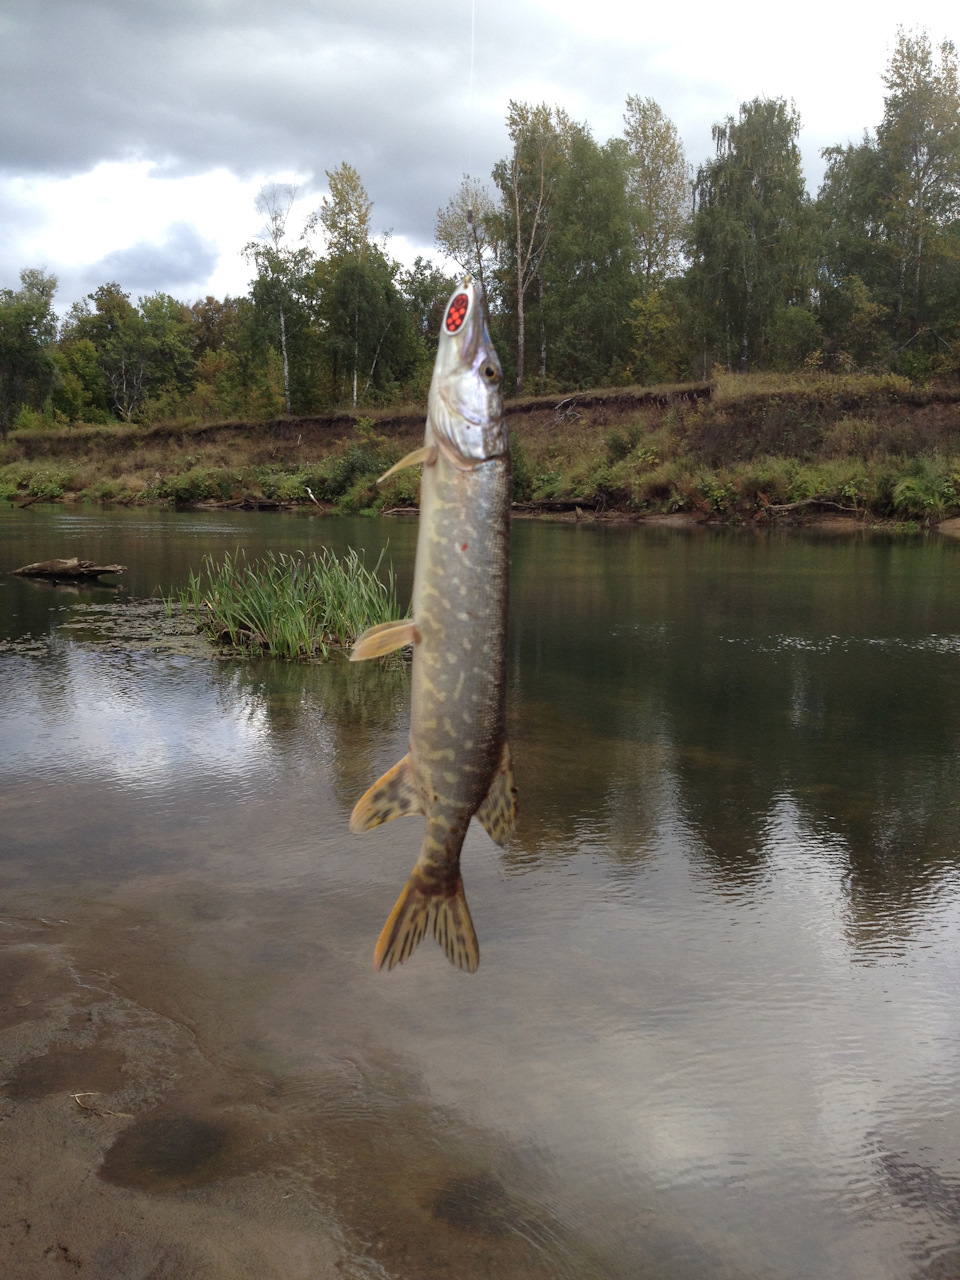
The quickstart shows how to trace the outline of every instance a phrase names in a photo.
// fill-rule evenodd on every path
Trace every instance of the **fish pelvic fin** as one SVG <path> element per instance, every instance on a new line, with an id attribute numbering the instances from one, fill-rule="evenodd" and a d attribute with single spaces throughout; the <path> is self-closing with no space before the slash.
<path id="1" fill-rule="evenodd" d="M 387 478 L 404 469 L 422 464 L 431 465 L 435 463 L 438 451 L 436 445 L 430 445 L 421 447 L 409 453 L 391 467 L 378 478 L 377 483 L 383 483 Z"/>
<path id="2" fill-rule="evenodd" d="M 369 788 L 355 805 L 350 818 L 350 830 L 354 833 L 364 832 L 396 818 L 423 813 L 422 802 L 409 752 Z"/>
<path id="3" fill-rule="evenodd" d="M 415 644 L 419 639 L 419 633 L 413 621 L 408 618 L 399 622 L 387 622 L 368 628 L 356 641 L 351 651 L 349 661 L 354 662 L 384 656 L 407 645 Z"/>
<path id="4" fill-rule="evenodd" d="M 460 875 L 452 885 L 447 885 L 439 892 L 430 890 L 415 869 L 408 880 L 382 930 L 374 952 L 374 968 L 390 970 L 411 956 L 429 928 L 453 965 L 470 973 L 475 972 L 479 964 L 479 948 Z"/>
<path id="5" fill-rule="evenodd" d="M 505 846 L 515 827 L 517 816 L 517 791 L 513 773 L 512 761 L 509 743 L 504 741 L 499 766 L 486 795 L 475 815 L 495 843 L 501 847 Z"/>

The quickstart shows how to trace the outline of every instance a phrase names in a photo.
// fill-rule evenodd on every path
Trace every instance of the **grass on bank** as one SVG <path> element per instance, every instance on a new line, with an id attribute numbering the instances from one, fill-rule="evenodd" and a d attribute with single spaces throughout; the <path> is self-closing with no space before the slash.
<path id="1" fill-rule="evenodd" d="M 625 388 L 506 405 L 513 450 L 514 501 L 543 507 L 639 513 L 690 512 L 725 522 L 768 521 L 812 509 L 817 502 L 879 520 L 926 523 L 960 513 L 960 393 L 955 386 L 918 387 L 895 375 L 823 373 L 815 370 L 798 374 L 716 374 L 710 386 L 643 388 L 631 403 Z M 418 502 L 419 471 L 406 469 L 379 487 L 375 478 L 422 440 L 422 410 L 403 419 L 332 419 L 323 423 L 212 424 L 204 431 L 117 429 L 102 435 L 92 428 L 15 434 L 0 442 L 0 497 L 20 502 L 86 500 L 136 504 L 264 501 L 354 513 L 414 506 Z"/>
<path id="2" fill-rule="evenodd" d="M 262 559 L 248 563 L 242 550 L 219 561 L 206 555 L 199 572 L 191 572 L 188 585 L 167 603 L 170 609 L 178 604 L 183 613 L 196 619 L 199 628 L 219 644 L 241 651 L 265 653 L 281 658 L 326 661 L 333 649 L 347 649 L 367 627 L 403 618 L 397 599 L 397 586 L 392 566 L 380 577 L 383 552 L 371 571 L 353 548 L 341 560 L 325 548 L 317 555 L 269 553 Z"/>
<path id="3" fill-rule="evenodd" d="M 714 380 L 709 398 L 663 397 L 661 404 L 641 406 L 629 414 L 606 413 L 600 406 L 560 425 L 545 415 L 518 423 L 514 451 L 515 499 L 527 503 L 635 513 L 687 512 L 730 523 L 774 520 L 822 507 L 875 519 L 920 525 L 960 513 L 960 394 L 954 389 L 917 388 L 891 375 L 721 375 Z"/>
<path id="4" fill-rule="evenodd" d="M 89 501 L 135 505 L 260 502 L 329 505 L 347 515 L 370 509 L 416 505 L 420 473 L 405 470 L 380 487 L 375 480 L 414 445 L 404 437 L 389 438 L 376 432 L 373 420 L 361 418 L 343 433 L 323 440 L 319 452 L 290 427 L 281 438 L 258 431 L 255 424 L 228 424 L 201 436 L 127 428 L 25 433 L 0 440 L 0 500 Z"/>

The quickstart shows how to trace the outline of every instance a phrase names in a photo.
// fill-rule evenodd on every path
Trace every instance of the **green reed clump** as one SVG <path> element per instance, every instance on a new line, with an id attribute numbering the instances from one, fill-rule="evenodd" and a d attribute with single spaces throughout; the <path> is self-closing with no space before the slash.
<path id="1" fill-rule="evenodd" d="M 200 627 L 218 642 L 239 649 L 262 650 L 277 657 L 327 660 L 332 648 L 348 648 L 366 627 L 402 618 L 397 601 L 397 585 L 392 567 L 386 570 L 385 580 L 379 577 L 383 552 L 371 571 L 353 548 L 341 560 L 325 547 L 319 554 L 268 553 L 264 558 L 248 564 L 242 550 L 219 561 L 205 555 L 200 572 L 191 572 L 187 587 L 177 594 L 182 612 L 195 617 Z"/>
<path id="2" fill-rule="evenodd" d="M 905 473 L 901 475 L 892 488 L 892 507 L 897 516 L 908 519 L 935 520 L 956 511 L 960 503 L 960 479 L 955 460 L 946 460 L 930 456 L 922 456 L 911 460 Z"/>

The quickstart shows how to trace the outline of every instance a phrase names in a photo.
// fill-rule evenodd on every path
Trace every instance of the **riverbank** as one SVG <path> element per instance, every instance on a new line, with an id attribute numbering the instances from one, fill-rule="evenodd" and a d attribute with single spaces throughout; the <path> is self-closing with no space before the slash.
<path id="1" fill-rule="evenodd" d="M 642 518 L 671 515 L 721 522 L 806 522 L 824 516 L 902 524 L 931 524 L 960 514 L 960 387 L 917 388 L 898 376 L 723 375 L 710 382 L 651 388 L 625 388 L 507 402 L 505 409 L 513 443 L 515 511 L 519 514 L 551 514 L 565 518 Z M 348 414 L 254 422 L 178 422 L 147 426 L 75 426 L 10 433 L 0 444 L 0 497 L 17 503 L 78 501 L 275 508 L 304 505 L 316 510 L 399 512 L 416 507 L 419 476 L 408 470 L 378 488 L 375 478 L 421 440 L 424 409 L 412 407 L 372 417 Z"/>

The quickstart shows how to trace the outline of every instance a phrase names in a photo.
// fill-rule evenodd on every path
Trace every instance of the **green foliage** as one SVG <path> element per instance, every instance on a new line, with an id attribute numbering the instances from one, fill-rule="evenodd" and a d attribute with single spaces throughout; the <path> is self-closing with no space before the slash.
<path id="1" fill-rule="evenodd" d="M 512 478 L 512 501 L 522 503 L 528 502 L 533 498 L 535 477 L 528 455 L 516 433 L 511 433 L 510 440 L 510 447 Z"/>
<path id="2" fill-rule="evenodd" d="M 25 431 L 35 431 L 54 426 L 52 419 L 46 418 L 40 411 L 23 405 L 15 419 L 13 425 L 14 430 L 18 432 Z"/>
<path id="3" fill-rule="evenodd" d="M 52 353 L 56 369 L 52 398 L 54 409 L 64 415 L 68 421 L 103 422 L 109 418 L 107 386 L 101 365 L 98 349 L 91 339 L 73 335 L 69 339 L 65 338 Z"/>
<path id="4" fill-rule="evenodd" d="M 244 255 L 257 272 L 251 287 L 253 311 L 248 323 L 258 338 L 278 352 L 282 371 L 283 406 L 286 413 L 309 411 L 314 405 L 310 403 L 310 389 L 316 384 L 315 355 L 318 337 L 311 325 L 313 255 L 305 241 L 310 227 L 304 231 L 298 248 L 292 248 L 286 241 L 288 220 L 296 195 L 296 186 L 272 183 L 260 189 L 255 204 L 265 223 L 259 237 L 245 246 Z"/>
<path id="5" fill-rule="evenodd" d="M 937 57 L 927 34 L 901 30 L 883 80 L 886 91 L 883 118 L 873 136 L 866 134 L 860 145 L 826 149 L 827 168 L 818 203 L 823 231 L 826 282 L 830 284 L 856 274 L 879 312 L 887 338 L 899 347 L 913 342 L 932 325 L 957 327 L 956 295 L 960 279 L 958 214 L 960 210 L 960 85 L 955 47 L 947 40 L 940 45 Z M 912 364 L 923 373 L 923 363 L 913 352 Z"/>
<path id="6" fill-rule="evenodd" d="M 52 347 L 56 334 L 56 323 L 51 303 L 57 286 L 57 278 L 35 269 L 25 269 L 20 273 L 21 287 L 18 291 L 0 289 L 0 435 L 5 435 L 11 423 L 23 406 L 38 409 L 42 407 L 54 382 L 56 368 L 52 356 Z"/>
<path id="7" fill-rule="evenodd" d="M 798 147 L 799 117 L 782 99 L 757 99 L 741 106 L 739 115 L 713 127 L 717 157 L 699 169 L 696 182 L 697 210 L 691 225 L 690 248 L 692 259 L 690 284 L 698 303 L 703 337 L 729 369 L 735 362 L 741 372 L 765 363 L 764 353 L 775 314 L 785 306 L 807 303 L 813 267 L 809 229 L 811 224 Z"/>
<path id="8" fill-rule="evenodd" d="M 879 426 L 875 421 L 865 418 L 845 415 L 827 426 L 823 432 L 822 447 L 826 454 L 837 457 L 868 456 L 878 444 L 880 436 Z"/>
<path id="9" fill-rule="evenodd" d="M 727 515 L 733 510 L 738 495 L 737 488 L 725 472 L 716 475 L 710 474 L 701 476 L 696 482 L 696 489 L 701 496 L 706 509 L 714 514 Z"/>
<path id="10" fill-rule="evenodd" d="M 633 453 L 644 434 L 644 424 L 640 422 L 633 422 L 621 428 L 614 428 L 607 435 L 605 441 L 608 459 L 612 463 L 626 458 Z"/>
<path id="11" fill-rule="evenodd" d="M 361 259 L 369 247 L 371 236 L 370 217 L 372 206 L 359 174 L 349 163 L 343 162 L 332 171 L 326 171 L 329 187 L 329 196 L 323 198 L 317 217 L 325 232 L 330 256 L 339 259 Z"/>
<path id="12" fill-rule="evenodd" d="M 424 260 L 421 256 L 417 256 L 412 267 L 398 271 L 395 276 L 395 282 L 409 314 L 416 341 L 414 369 L 408 380 L 413 396 L 421 400 L 426 399 L 447 299 L 454 288 L 454 280 Z"/>
<path id="13" fill-rule="evenodd" d="M 420 493 L 420 473 L 414 469 L 407 469 L 393 476 L 383 484 L 376 487 L 379 496 L 377 505 L 382 509 L 388 509 L 418 506 Z"/>
<path id="14" fill-rule="evenodd" d="M 536 281 L 538 294 L 542 293 L 543 279 L 542 270 L 557 223 L 556 210 L 557 188 L 563 172 L 568 141 L 574 126 L 564 111 L 544 103 L 537 105 L 510 100 L 506 124 L 512 147 L 511 155 L 495 164 L 492 175 L 501 197 L 496 235 L 503 247 L 496 274 L 498 291 L 508 310 L 508 323 L 497 327 L 499 335 L 512 338 L 510 355 L 516 375 L 516 395 L 523 395 L 527 367 L 527 299 Z M 506 372 L 511 361 L 504 350 L 499 353 Z M 541 357 L 541 375 L 546 373 Z"/>
<path id="15" fill-rule="evenodd" d="M 941 459 L 922 455 L 914 461 L 909 472 L 896 482 L 892 491 L 892 507 L 897 516 L 922 520 L 939 519 L 949 512 L 955 512 L 960 504 L 960 475 L 954 465 L 945 464 Z"/>
<path id="16" fill-rule="evenodd" d="M 169 499 L 177 503 L 188 503 L 221 498 L 228 495 L 224 495 L 218 482 L 207 468 L 194 467 L 187 470 L 164 477 L 155 484 L 154 491 L 158 497 Z"/>
<path id="17" fill-rule="evenodd" d="M 625 123 L 627 194 L 637 268 L 643 282 L 644 296 L 656 289 L 666 278 L 679 272 L 689 207 L 690 173 L 676 126 L 665 115 L 654 99 L 629 95 L 626 104 Z"/>
<path id="18" fill-rule="evenodd" d="M 884 116 L 877 130 L 877 143 L 888 185 L 884 206 L 884 218 L 891 240 L 896 244 L 899 272 L 897 308 L 903 317 L 902 341 L 913 335 L 927 322 L 930 296 L 936 286 L 934 274 L 945 271 L 956 282 L 955 248 L 957 243 L 955 223 L 960 209 L 960 91 L 956 51 L 949 41 L 942 42 L 937 62 L 927 33 L 907 33 L 902 27 L 885 76 Z"/>
<path id="19" fill-rule="evenodd" d="M 631 376 L 640 385 L 651 385 L 681 379 L 690 372 L 689 339 L 684 294 L 676 286 L 680 281 L 667 281 L 662 288 L 649 288 L 631 302 L 633 349 Z"/>
<path id="20" fill-rule="evenodd" d="M 225 332 L 222 346 L 202 357 L 198 372 L 199 385 L 211 402 L 219 405 L 221 415 L 262 419 L 272 418 L 283 412 L 285 407 L 285 393 L 282 355 L 265 330 L 263 315 L 252 298 L 239 300 L 236 316 Z"/>
<path id="21" fill-rule="evenodd" d="M 267 553 L 266 557 L 248 564 L 242 551 L 219 562 L 206 555 L 200 572 L 191 572 L 188 586 L 175 598 L 184 614 L 191 615 L 212 638 L 235 649 L 266 652 L 277 658 L 326 660 L 332 648 L 348 648 L 367 627 L 402 618 L 397 602 L 396 583 L 392 568 L 380 577 L 383 552 L 372 570 L 367 569 L 358 553 L 351 549 L 342 560 L 326 549 L 308 556 Z"/>
<path id="22" fill-rule="evenodd" d="M 96 289 L 85 302 L 71 307 L 61 342 L 63 369 L 68 377 L 64 395 L 57 407 L 68 413 L 82 413 L 86 407 L 99 408 L 98 400 L 127 422 L 138 418 L 148 398 L 166 393 L 180 397 L 192 387 L 196 374 L 191 349 L 191 314 L 185 306 L 171 297 L 161 293 L 141 298 L 136 308 L 118 283 L 109 283 Z"/>
<path id="23" fill-rule="evenodd" d="M 822 336 L 817 318 L 808 307 L 794 305 L 777 308 L 772 315 L 767 340 L 766 358 L 770 368 L 784 370 L 792 370 L 803 366 L 812 354 L 821 350 Z"/>
<path id="24" fill-rule="evenodd" d="M 820 289 L 818 310 L 825 346 L 833 367 L 842 372 L 884 363 L 891 355 L 891 342 L 885 331 L 890 311 L 873 299 L 867 286 L 858 274 L 844 276 L 834 284 L 824 280 Z"/>
<path id="25" fill-rule="evenodd" d="M 28 487 L 28 493 L 33 496 L 46 499 L 53 499 L 62 497 L 69 485 L 69 473 L 62 468 L 42 468 L 35 471 L 31 477 Z"/>
<path id="26" fill-rule="evenodd" d="M 479 281 L 489 308 L 493 308 L 497 300 L 495 292 L 496 282 L 495 270 L 500 252 L 499 239 L 503 229 L 492 198 L 486 187 L 475 179 L 465 175 L 458 190 L 444 209 L 438 209 L 435 222 L 435 241 L 442 254 Z"/>
<path id="27" fill-rule="evenodd" d="M 385 487 L 377 486 L 377 480 L 400 456 L 399 449 L 373 430 L 375 424 L 369 419 L 358 419 L 352 436 L 340 447 L 318 462 L 304 463 L 292 469 L 282 465 L 261 466 L 255 470 L 264 497 L 286 501 L 309 501 L 332 502 L 343 512 L 353 512 L 371 507 L 416 505 L 420 475 L 406 471 L 391 479 Z"/>
<path id="28" fill-rule="evenodd" d="M 444 254 L 481 280 L 506 382 L 543 393 L 636 381 L 644 385 L 710 376 L 710 369 L 812 374 L 891 373 L 910 383 L 952 380 L 960 367 L 960 73 L 953 45 L 900 29 L 885 73 L 883 117 L 858 143 L 825 149 L 825 177 L 814 205 L 804 193 L 796 111 L 781 98 L 755 98 L 714 126 L 715 156 L 698 171 L 691 210 L 689 172 L 676 128 L 650 97 L 627 97 L 623 136 L 603 142 L 558 106 L 511 101 L 507 112 L 508 152 L 493 168 L 491 188 L 470 177 L 437 215 L 437 242 Z M 20 423 L 184 422 L 319 413 L 338 407 L 424 401 L 451 279 L 422 258 L 403 268 L 373 234 L 373 204 L 357 171 L 345 162 L 328 171 L 329 194 L 293 235 L 294 187 L 271 183 L 258 196 L 262 233 L 244 248 L 253 274 L 247 297 L 197 300 L 190 308 L 162 293 L 132 301 L 119 282 L 105 283 L 71 309 L 58 334 L 51 303 L 56 280 L 33 268 L 21 273 L 21 288 L 0 290 L 0 435 Z M 377 502 L 368 472 L 356 456 L 317 481 L 347 506 Z M 557 490 L 553 466 L 532 465 L 516 491 Z M 400 502 L 410 497 L 400 480 L 390 490 Z M 302 481 L 276 482 L 299 498 Z M 625 466 L 629 459 L 610 455 L 602 465 Z M 683 501 L 700 501 L 693 487 Z"/>
<path id="29" fill-rule="evenodd" d="M 316 472 L 317 487 L 315 491 L 317 498 L 335 502 L 343 498 L 360 483 L 370 488 L 379 476 L 390 466 L 394 456 L 386 452 L 382 446 L 354 440 L 346 449 L 330 457 Z"/>
<path id="30" fill-rule="evenodd" d="M 625 146 L 617 140 L 600 147 L 584 127 L 568 127 L 563 165 L 556 177 L 553 214 L 554 225 L 549 252 L 538 271 L 539 298 L 530 313 L 531 328 L 540 330 L 540 375 L 550 372 L 557 383 L 564 388 L 622 383 L 632 355 L 633 337 L 630 325 L 630 303 L 635 294 L 631 221 L 626 196 Z"/>
<path id="31" fill-rule="evenodd" d="M 370 244 L 362 257 L 329 258 L 317 266 L 315 276 L 319 299 L 317 311 L 326 335 L 324 353 L 330 398 L 335 402 L 384 404 L 397 396 L 404 383 L 420 366 L 423 346 L 414 327 L 412 316 L 398 285 L 399 265 L 388 260 L 378 247 Z"/>

